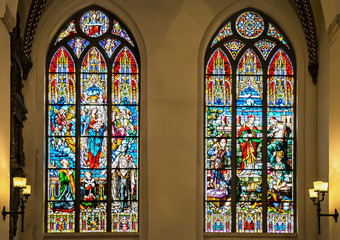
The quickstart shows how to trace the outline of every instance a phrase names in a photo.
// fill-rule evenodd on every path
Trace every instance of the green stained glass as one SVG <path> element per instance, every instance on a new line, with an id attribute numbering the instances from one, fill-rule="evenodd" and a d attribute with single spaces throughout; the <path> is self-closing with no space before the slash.
<path id="1" fill-rule="evenodd" d="M 232 122 L 231 113 L 231 108 L 227 107 L 223 108 L 224 107 L 207 107 L 206 110 L 206 137 L 231 137 L 231 130 L 232 130 L 231 126 Z"/>

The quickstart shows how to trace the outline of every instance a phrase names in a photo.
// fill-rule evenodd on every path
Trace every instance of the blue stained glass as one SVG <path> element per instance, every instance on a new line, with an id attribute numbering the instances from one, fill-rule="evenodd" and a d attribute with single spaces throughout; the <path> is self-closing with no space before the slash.
<path id="1" fill-rule="evenodd" d="M 100 44 L 106 52 L 109 57 L 110 59 L 112 55 L 116 48 L 120 45 L 120 41 L 110 38 L 106 38 L 108 39 L 105 39 L 99 42 Z"/>
<path id="2" fill-rule="evenodd" d="M 49 168 L 60 168 L 64 165 L 62 164 L 65 159 L 67 160 L 69 165 L 67 166 L 70 168 L 75 168 L 75 138 L 73 137 L 50 137 L 49 140 L 49 153 L 48 157 L 49 161 Z"/>
<path id="3" fill-rule="evenodd" d="M 257 48 L 262 54 L 262 56 L 265 58 L 263 59 L 267 59 L 268 56 L 271 51 L 276 45 L 274 42 L 267 40 L 261 40 L 259 41 L 254 44 Z"/>
<path id="4" fill-rule="evenodd" d="M 89 43 L 90 42 L 84 39 L 80 38 L 76 37 L 78 38 L 73 39 L 68 42 L 69 45 L 73 50 L 78 58 L 79 58 L 81 54 L 86 47 Z"/>
<path id="5" fill-rule="evenodd" d="M 128 168 L 137 168 L 138 166 L 138 140 L 137 138 L 129 137 L 114 137 L 112 140 L 112 168 L 115 168 L 119 166 L 120 161 L 121 161 L 123 156 L 125 156 L 132 162 L 128 165 L 131 166 Z"/>

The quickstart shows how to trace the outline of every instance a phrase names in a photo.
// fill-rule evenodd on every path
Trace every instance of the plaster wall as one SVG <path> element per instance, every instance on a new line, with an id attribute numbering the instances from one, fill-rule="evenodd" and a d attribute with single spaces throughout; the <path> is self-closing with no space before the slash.
<path id="1" fill-rule="evenodd" d="M 0 51 L 2 56 L 0 59 L 0 84 L 2 87 L 2 92 L 0 95 L 1 108 L 0 129 L 0 204 L 1 210 L 5 206 L 7 211 L 9 211 L 10 189 L 10 127 L 10 83 L 10 50 L 8 46 L 10 45 L 10 39 L 9 34 L 3 23 L 0 23 Z M 9 217 L 7 216 L 5 222 L 1 217 L 0 224 L 0 232 L 4 239 L 8 239 L 9 233 Z"/>
<path id="2" fill-rule="evenodd" d="M 334 209 L 340 209 L 340 204 L 339 200 L 340 192 L 339 184 L 340 180 L 340 151 L 339 132 L 337 129 L 340 125 L 339 119 L 340 117 L 340 104 L 339 106 L 340 98 L 339 93 L 340 89 L 339 72 L 340 60 L 339 56 L 340 48 L 340 39 L 339 34 L 336 39 L 331 43 L 329 61 L 331 62 L 329 72 L 329 140 L 329 212 L 334 214 Z M 328 220 L 329 222 L 329 234 L 331 240 L 336 240 L 340 239 L 340 229 L 337 222 L 336 224 L 332 218 Z"/>
<path id="3" fill-rule="evenodd" d="M 209 239 L 212 235 L 203 235 L 203 139 L 203 58 L 210 38 L 224 20 L 242 8 L 253 7 L 263 11 L 277 22 L 289 37 L 295 50 L 298 65 L 297 94 L 298 143 L 297 156 L 297 208 L 298 234 L 292 238 L 314 240 L 317 235 L 312 231 L 305 231 L 311 227 L 305 220 L 310 219 L 315 220 L 307 209 L 311 207 L 311 203 L 306 197 L 306 184 L 311 182 L 316 172 L 316 89 L 307 73 L 307 52 L 302 28 L 294 10 L 288 1 L 276 0 L 245 0 L 241 1 L 231 0 L 178 0 L 168 1 L 146 0 L 133 1 L 115 0 L 96 1 L 92 0 L 59 0 L 50 2 L 45 11 L 38 26 L 32 50 L 33 67 L 24 88 L 26 104 L 29 111 L 24 129 L 26 158 L 28 162 L 25 171 L 32 184 L 32 196 L 27 207 L 27 218 L 31 219 L 24 228 L 26 232 L 20 239 L 59 239 L 64 237 L 43 235 L 44 177 L 44 120 L 45 60 L 49 44 L 62 23 L 70 16 L 88 5 L 97 4 L 118 16 L 130 29 L 137 41 L 142 57 L 142 99 L 141 114 L 142 118 L 141 171 L 141 231 L 139 235 L 128 235 L 127 239 L 171 240 L 176 239 Z M 258 235 L 259 239 L 271 239 L 272 235 Z M 80 233 L 66 237 L 70 239 L 80 238 Z M 108 239 L 107 235 L 102 235 L 102 239 Z M 88 239 L 97 237 L 89 235 Z M 212 236 L 217 240 L 222 238 Z M 312 172 L 311 176 L 305 172 Z"/>
<path id="4" fill-rule="evenodd" d="M 0 204 L 1 210 L 5 206 L 7 211 L 9 211 L 10 203 L 10 143 L 10 102 L 10 38 L 9 32 L 14 27 L 15 21 L 12 21 L 15 19 L 12 13 L 16 13 L 17 1 L 4 0 L 0 0 L 0 50 L 1 54 L 0 63 L 0 83 L 2 87 L 2 92 L 0 96 L 1 109 L 0 128 Z M 9 215 L 4 222 L 1 218 L 0 225 L 0 235 L 5 239 L 9 239 Z"/>

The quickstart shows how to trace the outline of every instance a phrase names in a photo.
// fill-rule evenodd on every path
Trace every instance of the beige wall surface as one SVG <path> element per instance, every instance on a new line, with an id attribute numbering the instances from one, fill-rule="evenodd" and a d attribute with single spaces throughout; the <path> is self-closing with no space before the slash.
<path id="1" fill-rule="evenodd" d="M 1 110 L 0 127 L 0 206 L 1 212 L 5 205 L 7 211 L 9 211 L 10 191 L 10 127 L 9 129 L 10 123 L 10 38 L 9 33 L 15 24 L 15 15 L 17 4 L 18 1 L 14 0 L 13 1 L 7 0 L 0 0 L 0 51 L 1 55 L 0 62 L 0 83 L 2 91 L 0 95 Z M 9 215 L 4 222 L 1 215 L 0 226 L 0 236 L 4 239 L 9 239 Z"/>
<path id="2" fill-rule="evenodd" d="M 10 43 L 9 34 L 4 25 L 0 22 L 0 50 L 1 54 L 0 63 L 0 84 L 2 89 L 2 93 L 0 95 L 1 108 L 0 129 L 0 206 L 1 210 L 5 206 L 7 211 L 9 211 L 10 187 L 10 140 L 9 142 L 10 135 L 10 131 L 9 127 L 10 123 L 10 86 L 9 82 L 10 76 L 10 54 L 9 47 Z M 8 239 L 9 231 L 9 217 L 7 216 L 4 222 L 1 215 L 0 224 L 0 234 L 5 238 L 3 239 Z"/>
<path id="3" fill-rule="evenodd" d="M 316 109 L 318 105 L 317 88 L 312 82 L 308 73 L 308 54 L 302 28 L 299 19 L 289 1 L 275 0 L 177 0 L 168 1 L 150 0 L 104 0 L 100 1 L 90 0 L 50 0 L 37 28 L 32 51 L 33 67 L 25 84 L 24 92 L 26 104 L 29 111 L 24 131 L 27 165 L 25 172 L 32 185 L 32 196 L 27 207 L 25 233 L 17 239 L 77 239 L 85 235 L 52 236 L 43 234 L 44 178 L 44 118 L 45 60 L 50 41 L 67 18 L 83 8 L 95 3 L 115 14 L 128 26 L 135 37 L 141 53 L 142 85 L 141 125 L 142 129 L 141 156 L 141 230 L 139 236 L 131 235 L 126 239 L 175 240 L 211 239 L 211 235 L 203 235 L 203 75 L 203 57 L 209 41 L 219 26 L 236 11 L 248 7 L 257 8 L 275 20 L 285 32 L 291 41 L 296 55 L 298 71 L 297 86 L 297 136 L 298 140 L 297 157 L 297 209 L 298 233 L 295 239 L 312 240 L 317 239 L 316 231 L 310 230 L 316 228 L 315 213 L 309 210 L 313 207 L 305 193 L 317 175 L 317 124 Z M 272 235 L 256 235 L 261 239 L 270 239 Z M 100 239 L 108 239 L 112 236 L 101 235 Z M 223 239 L 216 235 L 213 235 L 214 239 Z M 327 88 L 321 91 L 326 94 Z M 96 235 L 91 239 L 99 239 Z"/>

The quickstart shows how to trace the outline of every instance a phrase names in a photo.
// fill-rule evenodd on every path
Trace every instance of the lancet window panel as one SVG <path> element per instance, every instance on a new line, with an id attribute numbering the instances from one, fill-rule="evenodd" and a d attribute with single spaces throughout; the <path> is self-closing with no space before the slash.
<path id="1" fill-rule="evenodd" d="M 67 20 L 60 28 L 50 45 L 49 53 L 46 59 L 46 143 L 46 177 L 45 233 L 103 232 L 139 232 L 139 200 L 140 156 L 139 152 L 140 134 L 140 63 L 139 50 L 132 34 L 123 22 L 107 11 L 95 5 L 82 10 Z"/>
<path id="2" fill-rule="evenodd" d="M 225 21 L 216 31 L 208 45 L 206 52 L 204 66 L 205 70 L 204 79 L 204 116 L 205 120 L 204 133 L 204 157 L 203 161 L 204 169 L 204 232 L 209 233 L 219 232 L 230 233 L 283 233 L 288 234 L 296 232 L 296 152 L 296 103 L 296 65 L 293 47 L 285 34 L 275 22 L 263 13 L 254 9 L 245 9 L 236 13 Z"/>

